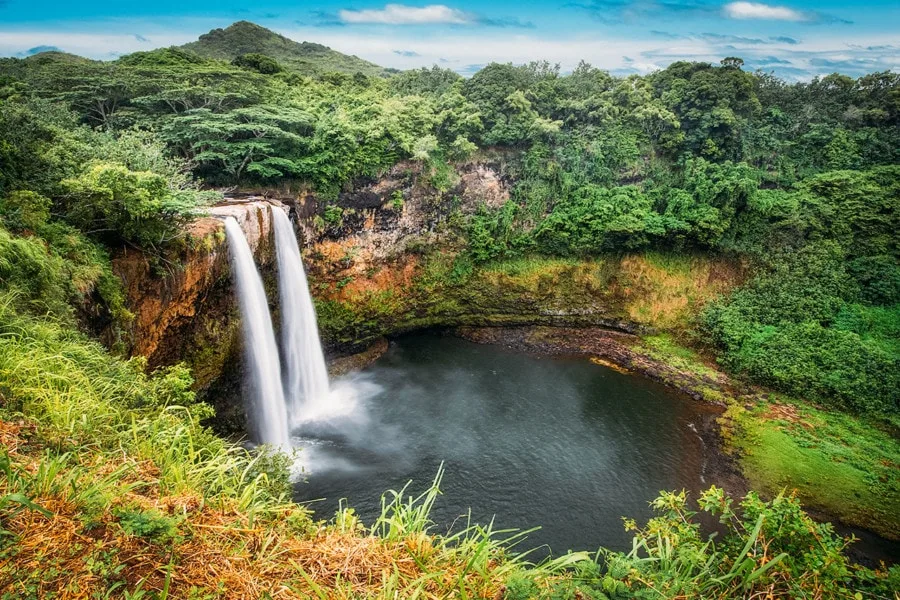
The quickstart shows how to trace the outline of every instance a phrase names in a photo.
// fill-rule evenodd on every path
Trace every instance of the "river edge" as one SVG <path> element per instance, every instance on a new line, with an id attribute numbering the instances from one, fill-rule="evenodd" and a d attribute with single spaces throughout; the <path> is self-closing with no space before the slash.
<path id="1" fill-rule="evenodd" d="M 625 373 L 646 377 L 663 384 L 709 410 L 709 417 L 703 419 L 697 431 L 707 452 L 705 475 L 709 484 L 720 487 L 733 497 L 741 498 L 754 488 L 741 467 L 741 449 L 730 440 L 734 436 L 733 425 L 726 409 L 737 405 L 748 411 L 770 400 L 771 395 L 764 390 L 736 381 L 712 366 L 694 358 L 686 361 L 665 351 L 661 352 L 647 343 L 648 337 L 620 330 L 601 327 L 578 327 L 527 325 L 523 326 L 462 326 L 436 329 L 435 331 L 481 344 L 502 346 L 507 349 L 536 355 L 585 358 L 596 364 Z M 806 512 L 817 521 L 831 523 L 839 534 L 858 538 L 845 552 L 852 561 L 868 567 L 876 567 L 883 563 L 888 565 L 900 562 L 900 541 L 883 536 L 884 525 L 869 527 L 863 524 L 844 521 L 840 516 L 817 504 L 814 496 L 802 499 Z M 364 368 L 385 353 L 389 346 L 389 338 L 381 338 L 363 352 L 328 358 L 329 374 L 333 377 Z M 762 491 L 761 496 L 773 496 Z"/>

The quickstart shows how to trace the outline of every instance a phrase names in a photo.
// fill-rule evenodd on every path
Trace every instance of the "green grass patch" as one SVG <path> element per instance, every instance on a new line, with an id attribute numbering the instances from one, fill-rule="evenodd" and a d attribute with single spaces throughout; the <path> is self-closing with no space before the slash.
<path id="1" fill-rule="evenodd" d="M 763 404 L 749 411 L 737 405 L 730 408 L 727 414 L 734 423 L 730 444 L 740 452 L 742 470 L 753 488 L 772 494 L 786 488 L 796 488 L 805 503 L 835 516 L 845 523 L 870 529 L 882 535 L 896 539 L 900 530 L 900 443 L 892 436 L 871 422 L 841 413 L 823 411 L 802 403 L 783 404 L 773 402 Z"/>
<path id="2" fill-rule="evenodd" d="M 644 336 L 641 339 L 644 347 L 651 356 L 679 369 L 700 375 L 718 379 L 722 375 L 714 368 L 709 366 L 695 350 L 686 347 L 678 343 L 673 335 L 668 333 L 660 333 L 660 334 Z"/>
<path id="3" fill-rule="evenodd" d="M 644 260 L 652 266 L 663 270 L 673 275 L 690 275 L 694 269 L 698 257 L 689 254 L 653 251 L 647 251 L 640 254 Z M 704 257 L 703 262 L 707 261 Z"/>
<path id="4" fill-rule="evenodd" d="M 641 336 L 641 350 L 650 357 L 672 368 L 677 372 L 691 378 L 691 388 L 702 395 L 706 401 L 714 403 L 728 403 L 731 394 L 726 390 L 728 381 L 724 375 L 706 362 L 698 352 L 679 343 L 675 336 L 669 333 L 662 333 L 654 335 Z"/>

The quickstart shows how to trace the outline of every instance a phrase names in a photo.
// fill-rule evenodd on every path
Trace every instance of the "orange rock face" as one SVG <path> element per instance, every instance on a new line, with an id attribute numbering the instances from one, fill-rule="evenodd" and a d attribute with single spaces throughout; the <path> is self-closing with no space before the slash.
<path id="1" fill-rule="evenodd" d="M 230 287 L 230 272 L 223 220 L 232 216 L 239 222 L 260 264 L 269 265 L 272 260 L 271 236 L 272 232 L 270 209 L 286 210 L 280 202 L 258 199 L 226 202 L 211 208 L 207 215 L 194 221 L 188 232 L 188 240 L 177 261 L 164 262 L 132 250 L 126 250 L 113 259 L 113 269 L 123 281 L 128 305 L 134 316 L 131 332 L 130 354 L 146 356 L 151 368 L 186 360 L 193 367 L 199 387 L 205 387 L 214 378 L 228 356 L 234 352 L 235 338 L 234 300 Z M 201 364 L 201 359 L 213 359 L 210 364 Z M 217 349 L 210 357 L 209 347 Z"/>

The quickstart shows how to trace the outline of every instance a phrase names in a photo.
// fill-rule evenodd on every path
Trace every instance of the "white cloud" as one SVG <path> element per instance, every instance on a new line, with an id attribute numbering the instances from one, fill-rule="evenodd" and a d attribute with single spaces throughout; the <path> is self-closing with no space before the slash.
<path id="1" fill-rule="evenodd" d="M 723 10 L 724 14 L 729 18 L 746 20 L 749 19 L 772 20 L 793 21 L 804 21 L 809 20 L 809 16 L 802 12 L 783 6 L 776 6 L 754 2 L 738 1 L 724 5 Z"/>
<path id="2" fill-rule="evenodd" d="M 426 38 L 416 35 L 387 36 L 335 30 L 327 33 L 308 29 L 280 30 L 290 39 L 319 41 L 341 52 L 356 55 L 381 65 L 403 69 L 430 66 L 445 59 L 461 70 L 467 65 L 481 65 L 492 61 L 518 64 L 541 60 L 561 64 L 563 71 L 573 69 L 582 58 L 602 68 L 615 68 L 623 65 L 621 54 L 638 54 L 643 50 L 653 46 L 642 40 L 611 40 L 594 36 L 586 37 L 573 36 L 563 39 L 517 34 L 508 34 L 489 36 L 477 35 L 464 30 Z M 399 47 L 415 53 L 419 56 L 399 55 L 393 51 Z M 696 42 L 692 50 L 698 52 L 708 46 L 702 42 Z M 641 65 L 642 68 L 652 69 L 651 65 Z"/>
<path id="3" fill-rule="evenodd" d="M 460 10 L 451 8 L 445 5 L 430 5 L 423 7 L 417 7 L 398 4 L 388 4 L 382 9 L 350 10 L 340 10 L 338 14 L 341 20 L 346 23 L 359 24 L 415 25 L 426 24 L 465 24 L 473 22 L 473 18 Z"/>
<path id="4" fill-rule="evenodd" d="M 866 72 L 900 69 L 900 56 L 892 46 L 900 45 L 900 37 L 894 34 L 836 41 L 830 35 L 810 35 L 798 44 L 746 44 L 737 49 L 730 45 L 692 37 L 675 41 L 629 37 L 625 39 L 606 39 L 595 36 L 586 37 L 550 38 L 533 35 L 515 35 L 479 36 L 464 30 L 445 35 L 425 38 L 413 35 L 392 36 L 366 35 L 344 31 L 332 31 L 327 36 L 310 28 L 280 32 L 293 39 L 308 39 L 322 42 L 339 51 L 360 56 L 381 65 L 403 69 L 416 68 L 442 62 L 465 74 L 472 74 L 465 65 L 481 65 L 493 61 L 520 64 L 536 60 L 545 60 L 560 64 L 564 72 L 573 69 L 582 58 L 597 67 L 621 73 L 628 72 L 647 73 L 679 60 L 707 61 L 716 64 L 726 56 L 741 56 L 753 67 L 761 60 L 774 55 L 788 62 L 770 67 L 788 80 L 803 80 L 837 71 L 857 76 Z M 849 59 L 868 61 L 864 67 L 848 63 L 837 66 L 837 61 Z M 420 56 L 402 56 L 394 52 L 399 46 Z M 859 48 L 847 47 L 848 42 L 858 44 Z M 624 60 L 622 54 L 634 58 L 631 62 Z"/>

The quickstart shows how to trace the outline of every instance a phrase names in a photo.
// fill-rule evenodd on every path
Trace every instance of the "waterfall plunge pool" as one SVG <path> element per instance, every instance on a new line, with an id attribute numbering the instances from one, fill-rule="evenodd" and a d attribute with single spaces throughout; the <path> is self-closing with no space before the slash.
<path id="1" fill-rule="evenodd" d="M 430 485 L 442 461 L 445 469 L 440 495 L 431 513 L 437 533 L 464 526 L 470 508 L 473 521 L 486 524 L 493 519 L 495 529 L 542 527 L 516 547 L 520 551 L 540 546 L 558 556 L 567 550 L 628 549 L 631 538 L 622 525 L 622 516 L 644 521 L 652 514 L 648 504 L 662 490 L 688 489 L 693 497 L 713 481 L 706 481 L 706 447 L 698 433 L 717 413 L 715 409 L 689 399 L 645 378 L 623 374 L 580 358 L 548 358 L 432 334 L 414 334 L 393 341 L 387 353 L 366 370 L 334 385 L 360 386 L 367 391 L 359 395 L 352 415 L 323 420 L 294 432 L 294 443 L 302 448 L 310 472 L 295 487 L 295 500 L 310 503 L 318 518 L 331 518 L 343 497 L 369 527 L 380 513 L 380 495 L 387 489 L 399 490 L 412 479 L 408 492 L 416 496 Z"/>

